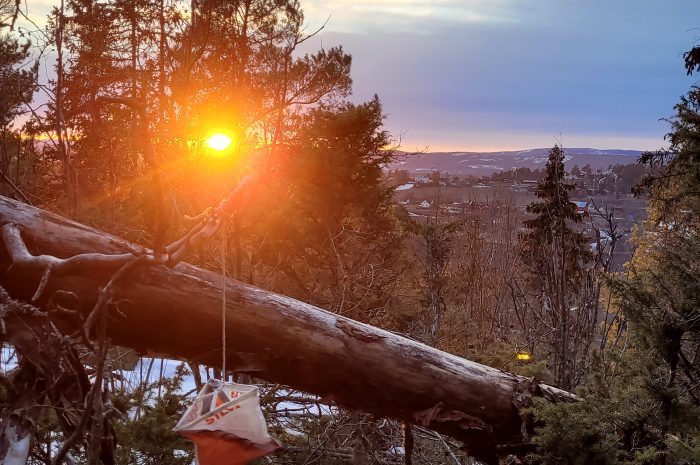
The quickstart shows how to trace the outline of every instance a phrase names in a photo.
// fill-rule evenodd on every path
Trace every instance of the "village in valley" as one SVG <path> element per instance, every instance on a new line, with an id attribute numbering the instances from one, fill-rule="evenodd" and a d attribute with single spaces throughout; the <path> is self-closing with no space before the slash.
<path id="1" fill-rule="evenodd" d="M 425 168 L 410 171 L 403 168 L 399 162 L 386 171 L 386 182 L 394 188 L 394 201 L 398 209 L 413 220 L 422 223 L 432 221 L 448 222 L 468 218 L 480 218 L 483 222 L 487 220 L 495 229 L 505 223 L 514 235 L 523 230 L 522 221 L 528 218 L 527 205 L 536 200 L 535 190 L 545 174 L 542 168 L 519 167 L 508 171 L 501 169 L 489 175 L 459 174 Z M 564 182 L 574 186 L 570 193 L 570 200 L 575 203 L 582 222 L 575 226 L 589 238 L 591 250 L 595 250 L 598 246 L 609 246 L 614 236 L 616 242 L 613 252 L 612 269 L 620 272 L 631 258 L 633 251 L 628 242 L 634 226 L 646 218 L 646 196 L 635 196 L 632 190 L 645 173 L 645 168 L 637 163 L 635 157 L 619 156 L 616 164 L 603 168 L 594 169 L 588 164 L 579 168 L 578 164 L 568 163 Z"/>

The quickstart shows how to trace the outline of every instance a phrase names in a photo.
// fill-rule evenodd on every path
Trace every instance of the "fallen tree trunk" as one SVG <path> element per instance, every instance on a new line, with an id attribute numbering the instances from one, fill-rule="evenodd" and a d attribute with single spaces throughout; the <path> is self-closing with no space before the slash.
<path id="1" fill-rule="evenodd" d="M 531 396 L 542 396 L 552 401 L 574 401 L 575 396 L 550 386 L 459 358 L 389 332 L 336 315 L 299 301 L 228 279 L 226 313 L 228 333 L 227 365 L 232 369 L 322 396 L 325 401 L 387 417 L 417 423 L 465 442 L 471 454 L 492 462 L 497 446 L 509 451 L 528 444 L 527 426 L 520 410 L 528 404 Z M 162 354 L 210 365 L 221 364 L 221 275 L 182 263 L 171 269 L 161 265 L 146 268 L 116 285 L 114 291 L 121 315 L 113 311 L 107 334 L 113 343 L 133 348 L 144 354 Z M 141 248 L 115 237 L 55 215 L 0 196 L 0 225 L 13 223 L 19 226 L 22 239 L 32 254 L 64 258 L 83 253 L 124 254 Z M 79 297 L 83 307 L 90 308 L 109 277 L 105 271 L 86 266 L 50 275 L 41 298 L 35 304 L 41 308 L 56 291 L 67 291 Z M 14 298 L 31 300 L 44 275 L 43 270 L 36 267 L 13 266 L 6 248 L 0 246 L 0 282 Z"/>

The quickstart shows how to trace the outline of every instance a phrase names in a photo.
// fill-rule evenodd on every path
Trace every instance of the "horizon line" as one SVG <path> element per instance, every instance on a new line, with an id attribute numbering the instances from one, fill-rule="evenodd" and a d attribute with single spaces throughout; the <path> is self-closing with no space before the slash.
<path id="1" fill-rule="evenodd" d="M 524 152 L 538 150 L 549 150 L 553 147 L 534 147 L 518 149 L 509 148 L 507 149 L 496 149 L 492 148 L 484 149 L 451 149 L 426 147 L 420 150 L 408 150 L 399 146 L 399 147 L 394 150 L 401 152 L 418 154 L 441 153 L 494 153 L 517 152 Z M 565 153 L 568 150 L 592 150 L 604 152 L 609 151 L 618 151 L 641 152 L 654 151 L 655 149 L 621 148 L 600 148 L 580 146 L 572 146 L 568 147 L 564 146 L 560 146 Z"/>

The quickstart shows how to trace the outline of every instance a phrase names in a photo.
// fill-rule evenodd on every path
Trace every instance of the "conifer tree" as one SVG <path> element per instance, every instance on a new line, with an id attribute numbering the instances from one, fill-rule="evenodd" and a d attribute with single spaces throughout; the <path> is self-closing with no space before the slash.
<path id="1" fill-rule="evenodd" d="M 0 125 L 4 130 L 17 114 L 20 107 L 31 99 L 34 89 L 34 78 L 35 68 L 22 69 L 20 68 L 29 57 L 29 41 L 22 44 L 14 38 L 0 31 Z"/>
<path id="2" fill-rule="evenodd" d="M 670 121 L 672 130 L 667 136 L 670 146 L 668 151 L 644 154 L 642 161 L 651 165 L 652 169 L 640 186 L 650 189 L 649 216 L 637 240 L 638 247 L 629 268 L 629 279 L 615 281 L 613 285 L 638 346 L 649 354 L 650 364 L 644 391 L 654 409 L 645 429 L 648 437 L 645 449 L 652 463 L 665 464 L 686 460 L 697 461 L 700 456 L 700 321 L 700 89 L 695 87 L 675 106 L 676 114 Z"/>
<path id="3" fill-rule="evenodd" d="M 577 211 L 576 205 L 570 200 L 569 193 L 575 188 L 575 184 L 570 184 L 565 181 L 564 152 L 558 145 L 550 150 L 545 177 L 537 186 L 535 194 L 540 201 L 535 201 L 527 206 L 527 212 L 535 215 L 535 218 L 525 221 L 525 226 L 530 230 L 521 236 L 522 253 L 529 258 L 533 258 L 539 262 L 536 266 L 544 266 L 542 262 L 548 258 L 541 253 L 541 247 L 545 244 L 550 245 L 560 241 L 563 246 L 564 269 L 565 273 L 564 278 L 568 284 L 575 285 L 576 279 L 580 277 L 582 264 L 580 259 L 588 256 L 585 236 L 570 226 L 571 223 L 582 223 L 582 216 Z"/>
<path id="4" fill-rule="evenodd" d="M 536 440 L 541 447 L 533 462 L 545 465 L 587 463 L 612 464 L 620 463 L 659 465 L 700 463 L 700 88 L 695 87 L 675 106 L 676 114 L 670 119 L 671 131 L 667 136 L 669 150 L 643 154 L 641 161 L 650 165 L 650 172 L 636 190 L 649 192 L 648 219 L 637 234 L 637 247 L 626 278 L 611 280 L 611 286 L 627 325 L 631 343 L 623 350 L 608 351 L 597 356 L 590 382 L 582 393 L 585 400 L 579 404 L 545 407 L 539 410 L 539 418 L 547 425 Z"/>
<path id="5" fill-rule="evenodd" d="M 362 321 L 369 321 L 381 314 L 390 299 L 395 281 L 399 239 L 391 213 L 391 189 L 383 183 L 383 167 L 393 160 L 394 150 L 385 150 L 391 143 L 390 134 L 383 129 L 383 114 L 380 99 L 376 97 L 360 106 L 348 103 L 332 107 L 320 106 L 300 122 L 296 140 L 288 144 L 276 160 L 266 160 L 269 186 L 258 192 L 253 210 L 245 220 L 251 222 L 245 240 L 251 244 L 246 265 L 248 281 L 260 283 L 252 276 L 267 277 L 266 285 L 280 291 Z"/>
<path id="6" fill-rule="evenodd" d="M 15 37 L 5 32 L 2 25 L 11 12 L 10 5 L 0 0 L 0 176 L 2 176 L 2 183 L 10 186 L 6 192 L 3 188 L 3 193 L 19 194 L 23 199 L 27 198 L 15 185 L 10 178 L 10 166 L 13 161 L 19 172 L 20 158 L 19 149 L 20 139 L 19 134 L 12 130 L 13 121 L 22 112 L 22 108 L 30 101 L 36 88 L 35 81 L 37 70 L 37 62 L 32 65 L 29 51 L 30 41 L 22 42 Z M 15 176 L 15 184 L 19 176 L 16 171 Z"/>
<path id="7" fill-rule="evenodd" d="M 582 217 L 568 196 L 575 186 L 565 182 L 564 151 L 557 145 L 550 150 L 544 179 L 539 182 L 535 193 L 539 200 L 528 205 L 527 210 L 534 218 L 524 221 L 527 231 L 521 234 L 519 244 L 521 261 L 524 266 L 529 291 L 542 309 L 542 317 L 546 322 L 546 326 L 553 329 L 547 346 L 556 381 L 562 388 L 569 389 L 575 385 L 579 353 L 586 354 L 594 323 L 586 308 L 577 308 L 586 263 L 590 257 L 585 236 L 571 225 L 582 222 Z"/>

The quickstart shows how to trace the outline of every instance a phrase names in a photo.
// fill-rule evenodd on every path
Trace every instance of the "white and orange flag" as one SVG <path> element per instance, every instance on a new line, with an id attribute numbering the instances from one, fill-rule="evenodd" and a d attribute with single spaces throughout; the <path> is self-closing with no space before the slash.
<path id="1" fill-rule="evenodd" d="M 173 430 L 195 442 L 198 465 L 242 465 L 278 449 L 279 445 L 268 433 L 264 417 L 260 408 L 257 387 L 216 380 L 209 380 L 199 393 Z"/>

